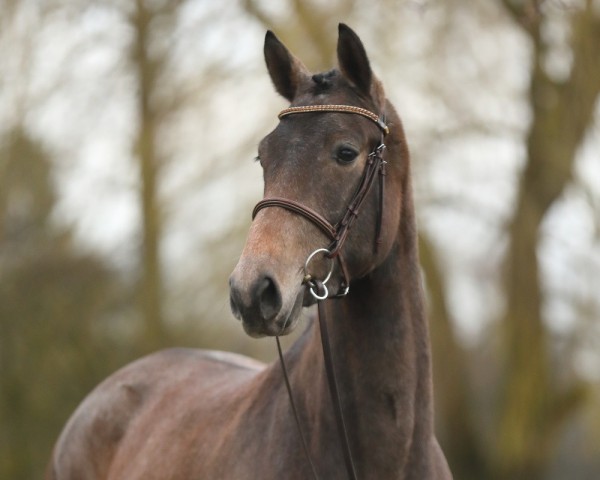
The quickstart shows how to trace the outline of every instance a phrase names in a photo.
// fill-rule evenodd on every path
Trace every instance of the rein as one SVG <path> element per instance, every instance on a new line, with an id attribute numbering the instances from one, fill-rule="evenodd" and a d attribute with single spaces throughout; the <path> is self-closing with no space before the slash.
<path id="1" fill-rule="evenodd" d="M 257 203 L 252 214 L 252 220 L 263 208 L 274 207 L 283 208 L 306 218 L 330 238 L 331 242 L 327 248 L 319 248 L 312 253 L 305 262 L 303 284 L 307 285 L 312 295 L 317 301 L 321 339 L 329 390 L 332 401 L 338 433 L 341 441 L 345 464 L 348 476 L 352 480 L 357 480 L 356 470 L 349 443 L 332 355 L 326 321 L 324 301 L 330 298 L 341 298 L 349 293 L 349 278 L 341 250 L 377 175 L 379 179 L 379 198 L 374 247 L 374 253 L 377 254 L 380 243 L 384 201 L 384 190 L 386 171 L 386 161 L 381 157 L 385 148 L 384 137 L 389 133 L 389 129 L 382 117 L 368 110 L 359 107 L 346 105 L 313 105 L 287 108 L 279 113 L 279 119 L 289 115 L 305 113 L 325 113 L 329 112 L 355 114 L 365 117 L 374 122 L 382 131 L 380 144 L 368 155 L 366 164 L 358 186 L 342 218 L 334 225 L 314 210 L 295 201 L 277 197 L 265 198 Z M 278 352 L 286 387 L 303 447 L 314 478 L 319 479 L 303 433 L 299 416 L 294 399 L 278 335 L 276 339 Z M 311 260 L 317 253 L 322 253 L 332 261 L 330 270 L 323 280 L 315 279 L 310 273 L 308 268 Z M 338 293 L 330 297 L 326 284 L 333 271 L 333 259 L 337 259 L 342 277 Z"/>

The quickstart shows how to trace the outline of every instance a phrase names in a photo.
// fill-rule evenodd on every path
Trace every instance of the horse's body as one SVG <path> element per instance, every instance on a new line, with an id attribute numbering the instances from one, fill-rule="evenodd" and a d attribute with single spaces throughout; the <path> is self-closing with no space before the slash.
<path id="1" fill-rule="evenodd" d="M 392 132 L 386 140 L 389 165 L 381 247 L 373 254 L 371 235 L 377 201 L 369 198 L 343 250 L 351 280 L 350 293 L 342 299 L 326 301 L 325 309 L 351 450 L 359 479 L 451 479 L 450 472 L 433 433 L 431 372 L 429 344 L 417 257 L 417 244 L 407 150 L 399 118 L 371 73 L 362 45 L 352 30 L 340 25 L 339 57 L 341 70 L 314 79 L 271 33 L 266 36 L 265 56 L 276 89 L 294 104 L 351 104 L 383 112 Z M 135 362 L 109 377 L 86 398 L 67 424 L 56 445 L 47 478 L 56 480 L 247 479 L 309 479 L 312 475 L 291 410 L 280 367 L 276 364 L 266 366 L 239 355 L 179 349 L 161 352 Z M 368 120 L 341 114 L 308 114 L 284 121 L 261 145 L 261 162 L 265 171 L 266 195 L 291 197 L 332 218 L 339 218 L 377 132 Z M 287 333 L 295 325 L 300 307 L 313 302 L 302 283 L 302 266 L 309 253 L 323 244 L 323 234 L 306 220 L 280 207 L 261 210 L 253 223 L 246 247 L 231 279 L 232 307 L 250 335 Z M 336 429 L 322 357 L 319 330 L 312 320 L 307 330 L 284 356 L 311 456 L 320 479 L 346 479 L 342 449 Z M 354 166 L 345 152 L 337 163 L 328 151 L 340 144 L 356 151 Z M 291 128 L 304 129 L 305 143 L 299 142 Z M 312 148 L 327 150 L 325 155 L 314 155 Z M 300 171 L 303 162 L 309 163 L 309 171 Z M 338 119 L 332 127 L 326 119 Z M 355 127 L 354 135 L 344 133 Z"/>

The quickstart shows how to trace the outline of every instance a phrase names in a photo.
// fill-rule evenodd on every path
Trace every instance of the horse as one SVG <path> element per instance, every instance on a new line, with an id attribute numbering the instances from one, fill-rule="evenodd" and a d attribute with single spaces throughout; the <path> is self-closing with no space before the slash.
<path id="1" fill-rule="evenodd" d="M 292 105 L 281 113 L 278 126 L 259 143 L 258 158 L 263 169 L 265 198 L 256 206 L 244 249 L 230 278 L 231 309 L 251 337 L 282 336 L 296 328 L 302 309 L 318 303 L 319 319 L 329 331 L 331 357 L 337 380 L 339 407 L 345 421 L 347 448 L 355 471 L 351 474 L 344 468 L 345 454 L 335 416 L 317 320 L 309 318 L 307 328 L 282 357 L 297 415 L 294 420 L 282 370 L 276 362 L 269 365 L 233 353 L 175 348 L 155 353 L 129 364 L 106 379 L 87 396 L 68 421 L 56 443 L 46 474 L 46 480 L 259 479 L 343 479 L 350 475 L 362 479 L 452 479 L 450 470 L 434 434 L 430 345 L 419 266 L 409 156 L 402 123 L 372 70 L 362 41 L 352 29 L 340 23 L 337 50 L 339 68 L 312 75 L 272 32 L 267 32 L 263 48 L 268 72 L 276 90 Z"/>

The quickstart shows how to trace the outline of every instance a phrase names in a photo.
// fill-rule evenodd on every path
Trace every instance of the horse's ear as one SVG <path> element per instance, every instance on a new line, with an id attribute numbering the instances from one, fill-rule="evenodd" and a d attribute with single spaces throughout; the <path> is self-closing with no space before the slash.
<path id="1" fill-rule="evenodd" d="M 337 48 L 338 61 L 341 72 L 361 91 L 366 94 L 370 94 L 371 89 L 372 77 L 373 77 L 369 61 L 364 47 L 359 37 L 351 28 L 341 22 L 339 25 L 339 34 Z"/>
<path id="2" fill-rule="evenodd" d="M 293 55 L 288 50 L 272 31 L 267 31 L 265 39 L 264 50 L 264 54 L 267 67 L 269 74 L 278 93 L 291 102 L 296 94 L 301 78 L 307 75 L 307 71 L 303 64 Z"/>

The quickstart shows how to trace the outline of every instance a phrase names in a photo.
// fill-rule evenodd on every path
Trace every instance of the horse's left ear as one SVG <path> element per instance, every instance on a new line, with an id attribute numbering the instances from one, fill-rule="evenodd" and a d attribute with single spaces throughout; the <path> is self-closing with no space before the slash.
<path id="1" fill-rule="evenodd" d="M 343 23 L 339 23 L 339 33 L 337 49 L 338 60 L 341 72 L 362 92 L 366 94 L 370 94 L 373 74 L 370 65 L 365 49 L 359 37 L 353 30 Z"/>

